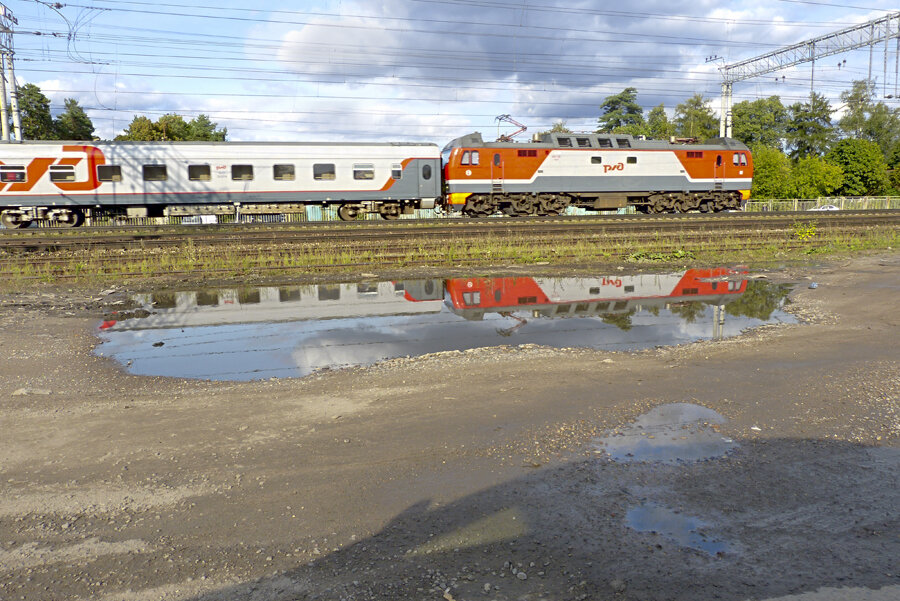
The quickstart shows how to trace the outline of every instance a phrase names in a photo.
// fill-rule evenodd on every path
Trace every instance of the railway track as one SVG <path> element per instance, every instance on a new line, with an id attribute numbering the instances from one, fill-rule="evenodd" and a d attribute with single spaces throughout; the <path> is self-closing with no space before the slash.
<path id="1" fill-rule="evenodd" d="M 900 210 L 877 210 L 877 211 L 758 213 L 646 215 L 614 215 L 575 217 L 407 220 L 386 223 L 377 221 L 343 222 L 311 222 L 299 224 L 235 224 L 231 225 L 104 227 L 65 229 L 0 230 L 0 254 L 48 252 L 93 249 L 142 249 L 163 248 L 191 244 L 197 246 L 229 245 L 320 244 L 355 246 L 353 244 L 418 239 L 423 240 L 513 236 L 522 237 L 611 235 L 626 233 L 633 236 L 648 232 L 659 234 L 703 232 L 709 234 L 786 229 L 799 222 L 815 222 L 819 228 L 852 228 L 900 224 Z"/>
<path id="2" fill-rule="evenodd" d="M 339 223 L 323 223 L 250 227 L 245 225 L 153 228 L 9 231 L 0 235 L 0 278 L 28 280 L 66 280 L 84 277 L 275 276 L 291 273 L 332 273 L 443 265 L 455 267 L 525 263 L 575 263 L 594 260 L 647 259 L 686 256 L 695 251 L 738 255 L 776 246 L 782 252 L 808 252 L 818 246 L 870 232 L 896 232 L 900 221 L 900 210 L 833 213 L 795 213 L 653 216 L 609 216 L 582 218 L 504 219 Z M 798 237 L 798 228 L 812 226 L 816 235 L 805 239 Z"/>

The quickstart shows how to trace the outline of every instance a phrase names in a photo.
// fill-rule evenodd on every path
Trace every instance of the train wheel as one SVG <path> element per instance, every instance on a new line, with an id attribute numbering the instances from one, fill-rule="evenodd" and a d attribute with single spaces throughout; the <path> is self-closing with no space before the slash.
<path id="1" fill-rule="evenodd" d="M 72 209 L 65 214 L 60 216 L 56 221 L 56 223 L 63 227 L 80 227 L 84 222 L 85 218 L 83 212 L 77 209 Z"/>
<path id="2" fill-rule="evenodd" d="M 382 204 L 379 208 L 379 213 L 383 219 L 388 220 L 395 220 L 399 218 L 400 214 L 400 206 L 397 204 L 391 203 Z"/>
<path id="3" fill-rule="evenodd" d="M 341 220 L 346 221 L 352 221 L 356 219 L 359 214 L 358 208 L 352 205 L 343 204 L 338 209 L 338 215 Z"/>
<path id="4" fill-rule="evenodd" d="M 31 224 L 31 220 L 24 219 L 19 215 L 6 212 L 2 212 L 0 215 L 0 224 L 9 229 L 21 229 L 26 228 Z"/>

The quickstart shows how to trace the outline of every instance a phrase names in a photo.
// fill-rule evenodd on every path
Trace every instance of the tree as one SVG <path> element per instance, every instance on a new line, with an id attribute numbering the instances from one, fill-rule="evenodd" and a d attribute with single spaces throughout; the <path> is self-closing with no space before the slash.
<path id="1" fill-rule="evenodd" d="M 94 128 L 92 121 L 75 99 L 67 98 L 65 101 L 65 111 L 56 118 L 53 124 L 55 133 L 57 138 L 63 140 L 90 140 L 93 138 Z"/>
<path id="2" fill-rule="evenodd" d="M 900 142 L 900 111 L 890 108 L 882 102 L 874 103 L 875 91 L 874 85 L 866 80 L 854 81 L 851 89 L 842 93 L 840 97 L 842 102 L 846 105 L 846 110 L 838 123 L 845 136 L 876 142 L 887 159 Z"/>
<path id="3" fill-rule="evenodd" d="M 757 280 L 752 280 L 747 282 L 744 293 L 737 299 L 726 304 L 725 309 L 727 314 L 735 316 L 745 316 L 767 321 L 773 312 L 784 304 L 784 300 L 791 291 L 791 286 L 787 284 L 780 284 L 776 285 L 771 283 Z"/>
<path id="4" fill-rule="evenodd" d="M 825 154 L 833 140 L 834 135 L 831 119 L 832 110 L 826 98 L 816 93 L 812 93 L 808 102 L 804 103 L 795 103 L 789 107 L 789 117 L 786 129 L 786 136 L 791 152 L 791 157 L 795 159 L 806 156 L 821 156 Z"/>
<path id="5" fill-rule="evenodd" d="M 779 149 L 760 145 L 752 147 L 754 170 L 751 194 L 751 198 L 787 198 L 790 194 L 790 182 L 792 167 L 790 159 Z"/>
<path id="6" fill-rule="evenodd" d="M 787 188 L 788 192 L 788 197 L 805 199 L 831 195 L 836 190 L 840 188 L 844 179 L 843 169 L 836 165 L 829 163 L 821 157 L 815 156 L 807 156 L 799 159 L 793 166 Z"/>
<path id="7" fill-rule="evenodd" d="M 734 105 L 732 113 L 733 125 L 733 136 L 749 146 L 760 144 L 773 148 L 782 148 L 788 117 L 788 112 L 777 95 L 752 101 L 743 101 Z"/>
<path id="8" fill-rule="evenodd" d="M 868 140 L 845 138 L 837 143 L 826 156 L 826 160 L 833 165 L 838 165 L 843 169 L 844 175 L 843 183 L 836 192 L 840 194 L 853 196 L 882 194 L 888 188 L 887 166 L 880 149 L 876 143 Z"/>
<path id="9" fill-rule="evenodd" d="M 637 89 L 629 86 L 620 93 L 606 98 L 600 107 L 604 114 L 599 118 L 597 133 L 612 132 L 618 128 L 635 125 L 642 125 L 644 121 L 642 107 L 636 103 Z"/>
<path id="10" fill-rule="evenodd" d="M 567 133 L 565 134 L 574 133 L 566 126 L 566 122 L 562 120 L 554 122 L 552 127 L 548 130 L 542 131 L 537 134 L 540 135 L 547 133 Z"/>
<path id="11" fill-rule="evenodd" d="M 19 109 L 23 139 L 32 140 L 49 140 L 56 139 L 56 136 L 50 110 L 50 101 L 35 84 L 28 83 L 17 87 Z"/>
<path id="12" fill-rule="evenodd" d="M 676 128 L 676 135 L 689 138 L 695 138 L 703 140 L 714 137 L 718 135 L 718 121 L 707 104 L 707 100 L 699 93 L 676 106 L 674 121 Z"/>
<path id="13" fill-rule="evenodd" d="M 663 104 L 660 104 L 649 112 L 647 120 L 648 134 L 651 138 L 666 140 L 675 134 L 674 124 L 669 121 Z"/>
<path id="14" fill-rule="evenodd" d="M 211 122 L 207 116 L 202 114 L 187 123 L 182 116 L 175 114 L 165 114 L 155 122 L 144 116 L 135 116 L 132 122 L 115 140 L 155 141 L 224 141 L 228 132 L 224 127 L 221 131 L 216 129 L 217 124 Z"/>

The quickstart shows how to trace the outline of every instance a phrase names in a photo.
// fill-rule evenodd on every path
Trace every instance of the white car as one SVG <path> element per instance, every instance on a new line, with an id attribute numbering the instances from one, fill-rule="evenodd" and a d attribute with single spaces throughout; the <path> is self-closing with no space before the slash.
<path id="1" fill-rule="evenodd" d="M 823 205 L 814 207 L 807 210 L 812 211 L 834 211 L 841 210 L 837 206 L 829 204 Z"/>

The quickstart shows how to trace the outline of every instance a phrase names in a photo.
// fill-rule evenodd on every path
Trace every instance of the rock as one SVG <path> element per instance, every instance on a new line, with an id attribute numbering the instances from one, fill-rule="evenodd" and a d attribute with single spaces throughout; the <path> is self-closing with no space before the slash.
<path id="1" fill-rule="evenodd" d="M 520 580 L 526 580 L 527 578 L 527 574 L 523 571 L 518 571 L 516 575 L 516 577 Z"/>
<path id="2" fill-rule="evenodd" d="M 12 396 L 37 395 L 51 395 L 52 391 L 47 389 L 25 388 L 21 388 L 16 390 L 12 393 Z"/>
<path id="3" fill-rule="evenodd" d="M 626 584 L 624 580 L 618 578 L 613 580 L 609 583 L 614 592 L 618 593 L 622 593 L 627 589 Z"/>

